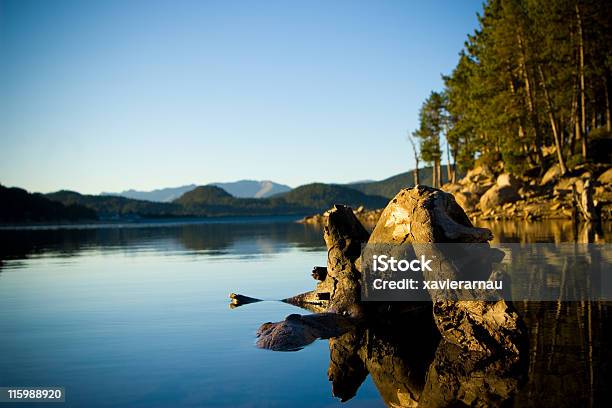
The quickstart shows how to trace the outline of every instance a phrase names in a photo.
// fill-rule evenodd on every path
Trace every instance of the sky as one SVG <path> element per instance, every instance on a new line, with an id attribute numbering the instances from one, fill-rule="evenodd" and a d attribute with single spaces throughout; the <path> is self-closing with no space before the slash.
<path id="1" fill-rule="evenodd" d="M 417 128 L 419 107 L 431 91 L 442 89 L 441 74 L 451 73 L 467 35 L 475 30 L 482 1 L 204 1 L 129 1 L 0 0 L 0 184 L 44 192 L 66 189 L 93 194 L 132 188 L 141 190 L 244 179 L 271 180 L 294 187 L 311 182 L 345 182 L 382 179 L 415 168 L 407 133 Z"/>

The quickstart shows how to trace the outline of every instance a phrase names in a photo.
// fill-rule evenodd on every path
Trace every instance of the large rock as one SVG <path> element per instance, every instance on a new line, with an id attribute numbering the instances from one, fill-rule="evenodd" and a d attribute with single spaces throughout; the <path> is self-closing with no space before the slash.
<path id="1" fill-rule="evenodd" d="M 417 186 L 410 189 L 404 189 L 394 197 L 382 213 L 381 217 L 368 242 L 370 244 L 407 244 L 463 242 L 486 243 L 493 237 L 488 229 L 474 227 L 465 213 L 451 195 L 440 190 L 422 186 Z M 516 354 L 520 351 L 524 338 L 524 330 L 519 315 L 503 300 L 490 301 L 478 300 L 450 300 L 430 291 L 434 305 L 434 319 L 439 330 L 444 339 L 467 350 L 492 354 L 500 351 Z M 444 254 L 438 252 L 434 254 L 440 267 L 424 276 L 425 280 L 440 279 L 459 280 L 462 272 L 452 259 L 448 259 Z M 435 246 L 413 245 L 417 256 L 423 255 L 417 251 L 436 251 Z M 433 259 L 432 254 L 427 253 L 427 259 Z"/>
<path id="2" fill-rule="evenodd" d="M 610 168 L 607 170 L 598 177 L 597 181 L 600 183 L 604 184 L 608 184 L 608 185 L 612 184 L 612 168 Z"/>
<path id="3" fill-rule="evenodd" d="M 475 210 L 479 200 L 477 195 L 468 191 L 463 191 L 454 193 L 455 200 L 463 209 L 467 211 L 471 211 Z"/>
<path id="4" fill-rule="evenodd" d="M 486 212 L 490 210 L 497 209 L 504 204 L 514 202 L 520 199 L 516 186 L 508 185 L 500 186 L 496 184 L 484 193 L 480 199 L 479 203 L 482 211 Z"/>
<path id="5" fill-rule="evenodd" d="M 561 176 L 561 172 L 560 168 L 558 164 L 555 164 L 546 171 L 540 182 L 540 185 L 543 186 L 557 179 Z"/>
<path id="6" fill-rule="evenodd" d="M 519 180 L 511 174 L 509 173 L 503 173 L 498 176 L 496 180 L 496 185 L 500 187 L 504 187 L 508 186 L 512 187 L 517 190 L 521 187 Z"/>

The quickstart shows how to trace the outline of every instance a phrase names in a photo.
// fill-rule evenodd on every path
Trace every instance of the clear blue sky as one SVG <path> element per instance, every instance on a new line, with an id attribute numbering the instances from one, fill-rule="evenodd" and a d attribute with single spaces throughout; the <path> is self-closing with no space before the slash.
<path id="1" fill-rule="evenodd" d="M 144 189 L 242 179 L 269 179 L 294 186 L 315 181 L 338 182 L 385 178 L 415 167 L 405 133 L 416 128 L 419 106 L 432 89 L 442 88 L 440 74 L 451 72 L 467 35 L 475 29 L 481 1 L 114 1 L 0 0 L 0 184 L 44 192 L 66 188 L 86 193 L 134 188 Z"/>

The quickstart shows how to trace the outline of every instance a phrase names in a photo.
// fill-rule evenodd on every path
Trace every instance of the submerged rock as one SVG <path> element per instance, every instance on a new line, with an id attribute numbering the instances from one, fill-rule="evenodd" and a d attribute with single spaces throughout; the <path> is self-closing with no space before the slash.
<path id="1" fill-rule="evenodd" d="M 258 330 L 256 335 L 258 339 L 256 343 L 258 347 L 277 351 L 294 351 L 298 350 L 320 338 L 326 339 L 332 337 L 339 336 L 354 327 L 354 322 L 350 319 L 344 316 L 334 313 L 319 313 L 317 314 L 306 315 L 292 314 L 287 316 L 283 321 L 274 323 L 270 322 L 262 324 Z"/>

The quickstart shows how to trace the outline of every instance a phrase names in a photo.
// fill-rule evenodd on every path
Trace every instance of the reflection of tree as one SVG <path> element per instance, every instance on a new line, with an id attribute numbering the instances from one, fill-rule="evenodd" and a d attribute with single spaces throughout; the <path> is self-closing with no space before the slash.
<path id="1" fill-rule="evenodd" d="M 612 234 L 612 223 L 604 223 L 601 227 L 601 231 L 594 231 L 594 225 L 587 223 L 583 223 L 578 227 L 569 220 L 544 220 L 536 222 L 526 222 L 521 220 L 499 221 L 485 221 L 481 220 L 477 222 L 477 226 L 487 228 L 493 232 L 494 238 L 491 243 L 508 242 L 532 243 L 539 242 L 596 242 L 595 238 L 596 232 L 602 238 L 607 235 L 609 241 Z"/>
<path id="2" fill-rule="evenodd" d="M 99 228 L 27 230 L 0 230 L 0 259 L 22 259 L 35 254 L 44 254 L 56 256 L 74 256 L 85 250 L 96 249 L 106 250 L 151 248 L 162 251 L 175 250 L 207 251 L 212 253 L 227 252 L 230 248 L 236 255 L 276 252 L 288 246 L 294 246 L 306 249 L 320 249 L 323 244 L 321 236 L 318 232 L 303 225 L 290 222 L 263 222 L 255 218 L 254 222 L 210 223 L 175 225 L 154 224 L 153 226 L 103 227 Z"/>

